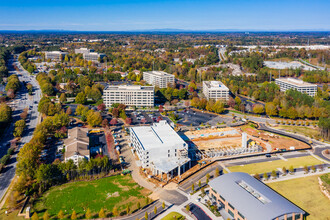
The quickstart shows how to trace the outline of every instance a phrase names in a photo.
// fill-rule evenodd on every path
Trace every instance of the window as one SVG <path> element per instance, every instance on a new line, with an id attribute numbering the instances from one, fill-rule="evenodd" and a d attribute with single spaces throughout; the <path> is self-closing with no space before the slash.
<path id="1" fill-rule="evenodd" d="M 234 213 L 232 211 L 228 209 L 228 213 L 234 218 Z"/>
<path id="2" fill-rule="evenodd" d="M 234 210 L 235 208 L 229 203 L 228 202 L 229 207 Z"/>
<path id="3" fill-rule="evenodd" d="M 295 214 L 295 220 L 299 220 L 301 218 L 301 214 Z"/>
<path id="4" fill-rule="evenodd" d="M 246 219 L 245 218 L 239 211 L 238 214 L 242 219 Z"/>

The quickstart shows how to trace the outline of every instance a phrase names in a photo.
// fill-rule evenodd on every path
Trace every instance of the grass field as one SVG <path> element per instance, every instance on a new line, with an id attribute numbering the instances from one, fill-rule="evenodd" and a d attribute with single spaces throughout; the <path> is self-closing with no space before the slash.
<path id="1" fill-rule="evenodd" d="M 301 167 L 306 165 L 307 166 L 322 164 L 323 164 L 323 162 L 311 156 L 305 156 L 303 157 L 293 158 L 289 159 L 286 161 L 280 159 L 280 160 L 273 161 L 267 162 L 256 163 L 240 166 L 238 166 L 228 167 L 229 170 L 233 172 L 245 172 L 251 174 L 261 174 L 266 172 L 270 172 L 273 170 L 277 170 L 277 168 L 281 168 L 286 167 L 287 170 L 291 165 L 295 168 Z"/>
<path id="2" fill-rule="evenodd" d="M 291 132 L 303 135 L 308 137 L 309 136 L 318 137 L 320 136 L 320 132 L 316 129 L 311 128 L 307 127 L 290 126 L 288 125 L 281 125 L 275 128 L 278 129 L 283 129 L 288 131 Z"/>
<path id="3" fill-rule="evenodd" d="M 319 188 L 318 181 L 318 176 L 309 176 L 311 177 L 306 177 L 290 180 L 271 183 L 267 184 L 272 188 L 279 193 L 298 206 L 311 215 L 307 217 L 307 220 L 330 220 L 330 202 L 322 193 Z"/>
<path id="4" fill-rule="evenodd" d="M 145 205 L 145 197 L 149 194 L 148 190 L 141 187 L 135 183 L 131 176 L 128 175 L 124 176 L 115 176 L 87 182 L 77 182 L 65 184 L 58 186 L 52 188 L 44 194 L 42 198 L 34 205 L 34 209 L 38 212 L 40 216 L 47 210 L 51 216 L 57 215 L 61 209 L 66 215 L 70 215 L 74 209 L 77 212 L 78 216 L 82 216 L 86 212 L 87 208 L 90 208 L 91 212 L 97 214 L 101 208 L 105 209 L 107 213 L 111 212 L 114 206 L 118 207 L 119 212 L 124 210 L 128 204 L 130 207 L 130 211 L 137 209 L 137 202 L 140 202 L 141 206 Z"/>
<path id="5" fill-rule="evenodd" d="M 160 220 L 182 220 L 184 219 L 184 215 L 183 217 L 180 213 L 176 212 L 172 212 L 170 213 Z"/>

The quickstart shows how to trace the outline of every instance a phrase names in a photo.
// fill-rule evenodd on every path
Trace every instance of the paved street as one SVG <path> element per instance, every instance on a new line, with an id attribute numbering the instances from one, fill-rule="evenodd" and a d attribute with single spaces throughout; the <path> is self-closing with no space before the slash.
<path id="1" fill-rule="evenodd" d="M 28 72 L 24 70 L 17 60 L 9 60 L 9 74 L 18 74 L 20 82 L 24 81 L 27 83 L 32 83 L 34 91 L 32 96 L 29 96 L 26 88 L 22 87 L 15 98 L 10 105 L 13 111 L 13 120 L 11 124 L 5 131 L 1 138 L 0 153 L 0 157 L 4 155 L 8 149 L 8 145 L 9 141 L 13 139 L 14 123 L 20 119 L 20 113 L 27 107 L 29 108 L 27 121 L 23 136 L 18 146 L 18 150 L 26 143 L 30 141 L 32 137 L 33 132 L 37 124 L 38 120 L 39 112 L 37 110 L 41 95 L 41 91 L 39 86 L 35 78 L 31 76 Z M 10 161 L 3 173 L 0 174 L 0 201 L 5 193 L 12 180 L 15 175 L 16 162 L 16 158 L 17 154 L 15 154 Z M 20 71 L 16 71 L 12 65 L 16 65 Z"/>

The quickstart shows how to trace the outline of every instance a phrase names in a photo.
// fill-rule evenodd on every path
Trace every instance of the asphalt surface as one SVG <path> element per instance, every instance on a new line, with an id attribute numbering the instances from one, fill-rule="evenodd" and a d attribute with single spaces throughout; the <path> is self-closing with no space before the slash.
<path id="1" fill-rule="evenodd" d="M 33 95 L 29 98 L 28 92 L 25 87 L 21 87 L 15 98 L 10 105 L 13 110 L 13 119 L 11 124 L 5 131 L 1 138 L 0 152 L 0 156 L 4 155 L 8 148 L 8 144 L 13 138 L 14 123 L 20 119 L 20 113 L 27 107 L 29 108 L 26 126 L 22 137 L 20 142 L 18 146 L 18 152 L 20 147 L 31 140 L 34 130 L 37 124 L 39 114 L 38 110 L 37 110 L 41 95 L 41 91 L 39 86 L 35 78 L 22 68 L 17 59 L 14 60 L 10 60 L 8 66 L 9 70 L 9 74 L 18 74 L 20 82 L 24 81 L 33 85 Z M 5 193 L 12 180 L 15 175 L 16 163 L 17 165 L 16 159 L 17 153 L 13 155 L 13 156 L 9 163 L 6 167 L 4 171 L 0 175 L 0 201 Z M 16 71 L 13 66 L 15 63 L 19 70 L 20 71 Z"/>
<path id="2" fill-rule="evenodd" d="M 191 203 L 189 204 L 191 213 L 199 220 L 212 220 L 199 206 L 193 203 Z"/>

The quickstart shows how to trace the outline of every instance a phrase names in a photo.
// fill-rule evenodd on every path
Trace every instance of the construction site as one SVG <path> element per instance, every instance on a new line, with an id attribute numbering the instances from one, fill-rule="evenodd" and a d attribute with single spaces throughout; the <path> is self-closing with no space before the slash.
<path id="1" fill-rule="evenodd" d="M 238 129 L 227 127 L 229 128 L 210 128 L 192 131 L 185 132 L 183 136 L 190 146 L 196 150 L 196 155 L 197 159 L 204 159 L 208 158 L 226 156 L 243 154 L 248 153 L 261 152 L 267 150 L 266 145 L 256 140 L 250 135 Z"/>

